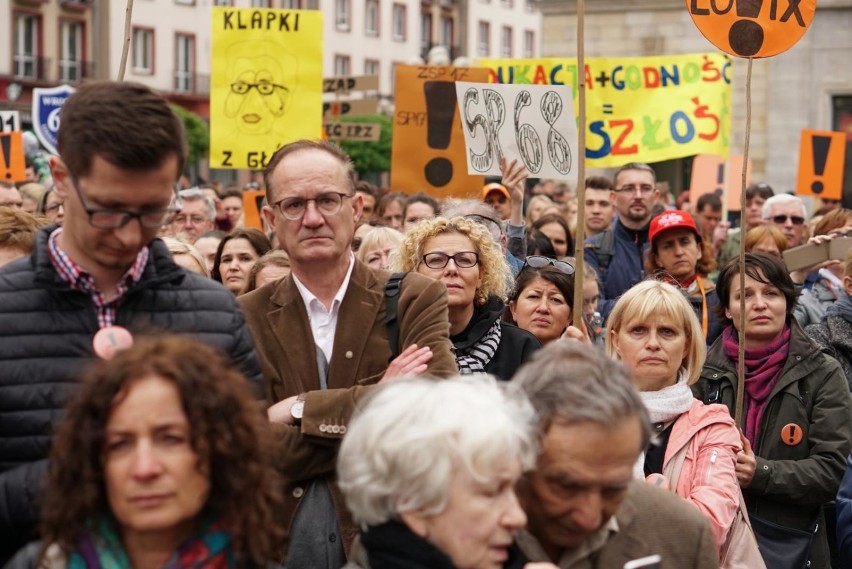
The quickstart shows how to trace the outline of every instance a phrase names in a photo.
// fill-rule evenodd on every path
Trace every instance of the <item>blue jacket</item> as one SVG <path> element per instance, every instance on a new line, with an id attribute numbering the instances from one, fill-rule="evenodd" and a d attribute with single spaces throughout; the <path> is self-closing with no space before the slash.
<path id="1" fill-rule="evenodd" d="M 601 271 L 597 250 L 603 238 L 604 233 L 596 235 L 586 240 L 584 246 L 584 258 L 586 263 L 597 271 L 600 278 L 600 301 L 598 307 L 605 321 L 606 320 L 616 300 L 627 290 L 642 280 L 645 275 L 643 266 L 645 252 L 649 248 L 648 229 L 647 225 L 638 231 L 629 229 L 622 224 L 620 220 L 616 220 L 613 225 L 614 239 L 612 257 L 605 271 Z"/>

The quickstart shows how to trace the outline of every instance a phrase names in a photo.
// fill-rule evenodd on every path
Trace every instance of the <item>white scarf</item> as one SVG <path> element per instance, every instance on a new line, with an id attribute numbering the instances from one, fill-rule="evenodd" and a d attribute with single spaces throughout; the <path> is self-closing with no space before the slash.
<path id="1" fill-rule="evenodd" d="M 680 370 L 675 384 L 656 391 L 641 391 L 640 395 L 647 409 L 652 424 L 667 424 L 689 410 L 693 401 L 693 395 L 690 388 L 687 384 L 687 378 L 684 370 Z M 634 479 L 645 479 L 644 471 L 645 453 L 643 450 L 634 466 Z M 656 444 L 653 437 L 651 444 Z"/>

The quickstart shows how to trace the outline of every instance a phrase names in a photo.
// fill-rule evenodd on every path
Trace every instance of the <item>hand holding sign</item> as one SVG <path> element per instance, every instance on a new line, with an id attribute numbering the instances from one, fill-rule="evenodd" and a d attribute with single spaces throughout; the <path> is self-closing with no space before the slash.
<path id="1" fill-rule="evenodd" d="M 570 88 L 566 86 L 489 84 L 457 82 L 456 89 L 467 149 L 468 172 L 474 174 L 500 174 L 503 156 L 518 157 L 529 172 L 543 178 L 573 180 L 576 176 L 572 165 L 578 155 L 576 125 Z"/>

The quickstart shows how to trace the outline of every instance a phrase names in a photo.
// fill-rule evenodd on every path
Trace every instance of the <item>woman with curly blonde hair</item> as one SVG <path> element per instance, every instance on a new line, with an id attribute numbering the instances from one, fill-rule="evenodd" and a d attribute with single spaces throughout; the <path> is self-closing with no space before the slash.
<path id="1" fill-rule="evenodd" d="M 491 235 L 487 227 L 473 220 L 461 217 L 425 219 L 407 232 L 391 264 L 394 271 L 415 271 L 442 282 L 447 288 L 451 340 L 454 344 L 457 364 L 462 374 L 483 372 L 492 374 L 503 380 L 508 380 L 531 353 L 541 346 L 537 338 L 528 332 L 501 320 L 510 281 L 510 269 L 500 248 Z"/>
<path id="2" fill-rule="evenodd" d="M 271 435 L 245 378 L 232 368 L 220 352 L 183 336 L 161 335 L 136 340 L 136 345 L 91 368 L 52 444 L 47 485 L 42 506 L 41 547 L 30 545 L 11 562 L 13 567 L 37 566 L 34 558 L 40 558 L 40 567 L 104 569 L 191 568 L 267 568 L 279 557 L 284 531 L 277 514 L 282 504 L 281 485 L 268 451 Z"/>

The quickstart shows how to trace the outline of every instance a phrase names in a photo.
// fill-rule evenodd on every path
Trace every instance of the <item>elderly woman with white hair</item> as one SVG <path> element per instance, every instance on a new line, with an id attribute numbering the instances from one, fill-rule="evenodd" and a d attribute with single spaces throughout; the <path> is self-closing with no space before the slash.
<path id="1" fill-rule="evenodd" d="M 441 381 L 419 378 L 398 380 L 380 388 L 363 403 L 353 418 L 340 448 L 338 463 L 338 482 L 354 519 L 362 528 L 360 545 L 346 569 L 445 569 L 556 568 L 549 564 L 529 564 L 513 543 L 515 532 L 525 526 L 526 518 L 513 489 L 522 472 L 534 466 L 536 452 L 533 409 L 524 397 L 506 395 L 489 375 L 470 375 Z"/>

